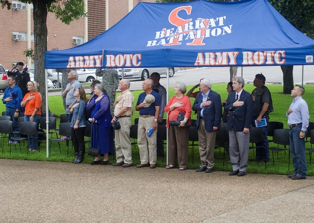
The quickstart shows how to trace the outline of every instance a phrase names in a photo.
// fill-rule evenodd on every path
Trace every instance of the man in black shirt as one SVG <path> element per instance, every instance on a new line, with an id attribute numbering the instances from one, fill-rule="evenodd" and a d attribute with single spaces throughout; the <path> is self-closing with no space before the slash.
<path id="1" fill-rule="evenodd" d="M 272 101 L 271 94 L 269 90 L 265 85 L 266 77 L 262 74 L 256 74 L 254 81 L 254 85 L 256 86 L 252 93 L 254 107 L 253 114 L 253 126 L 256 126 L 256 122 L 257 124 L 261 123 L 262 119 L 265 119 L 267 124 L 269 120 L 269 113 L 273 111 L 273 106 Z M 269 160 L 269 156 L 267 132 L 267 125 L 260 128 L 264 129 L 263 130 L 263 142 L 259 144 L 255 145 L 257 146 L 256 151 L 256 160 L 259 162 L 268 162 Z"/>

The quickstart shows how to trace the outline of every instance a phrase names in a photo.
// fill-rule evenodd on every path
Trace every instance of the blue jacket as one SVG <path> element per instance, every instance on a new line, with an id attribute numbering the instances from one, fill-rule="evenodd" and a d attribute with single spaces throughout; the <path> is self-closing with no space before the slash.
<path id="1" fill-rule="evenodd" d="M 221 103 L 221 99 L 219 94 L 211 90 L 210 91 L 208 95 L 207 100 L 213 102 L 208 106 L 204 107 L 203 114 L 204 121 L 205 125 L 205 129 L 208 133 L 209 132 L 213 131 L 213 126 L 218 127 L 219 129 L 220 126 L 222 110 Z M 200 118 L 202 107 L 201 109 L 201 104 L 203 101 L 202 91 L 201 93 L 200 91 L 197 95 L 192 108 L 194 111 L 198 111 L 197 114 L 197 120 L 196 124 L 198 129 L 199 125 Z"/>
<path id="2" fill-rule="evenodd" d="M 73 109 L 72 117 L 71 121 L 71 125 L 69 125 L 73 128 L 76 122 L 76 120 L 80 120 L 78 127 L 84 127 L 86 126 L 86 122 L 85 111 L 86 104 L 83 100 L 79 100 L 79 101 L 73 104 L 74 106 L 77 103 L 79 103 L 79 105 Z"/>
<path id="3" fill-rule="evenodd" d="M 243 90 L 240 96 L 240 97 L 239 101 L 243 101 L 244 102 L 243 106 L 237 107 L 233 107 L 233 104 L 236 100 L 236 92 L 231 92 L 228 97 L 225 107 L 225 109 L 229 110 L 230 112 L 226 128 L 229 130 L 234 129 L 232 130 L 239 131 L 243 131 L 244 128 L 250 128 L 251 122 L 252 124 L 253 112 L 253 104 L 252 95 L 249 93 Z"/>
<path id="4" fill-rule="evenodd" d="M 13 108 L 20 109 L 21 107 L 21 102 L 23 98 L 22 90 L 16 85 L 12 88 L 9 87 L 5 89 L 4 94 L 2 100 L 3 102 L 6 106 L 6 108 Z M 6 102 L 4 100 L 9 97 L 13 97 L 11 98 L 14 100 Z"/>

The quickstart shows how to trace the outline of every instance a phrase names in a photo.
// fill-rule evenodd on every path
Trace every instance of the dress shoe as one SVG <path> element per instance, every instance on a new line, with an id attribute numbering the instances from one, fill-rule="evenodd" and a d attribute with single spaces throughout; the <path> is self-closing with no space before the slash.
<path id="1" fill-rule="evenodd" d="M 295 174 L 291 174 L 286 176 L 289 178 L 293 178 L 291 177 L 295 176 Z"/>
<path id="2" fill-rule="evenodd" d="M 207 168 L 205 172 L 206 173 L 210 173 L 214 172 L 214 169 L 212 168 Z"/>
<path id="3" fill-rule="evenodd" d="M 98 161 L 94 161 L 90 164 L 93 165 L 100 165 L 101 163 L 101 161 L 99 159 Z"/>
<path id="4" fill-rule="evenodd" d="M 306 176 L 296 175 L 295 175 L 290 178 L 294 180 L 299 180 L 306 179 Z"/>
<path id="5" fill-rule="evenodd" d="M 150 164 L 150 169 L 155 169 L 156 167 L 156 165 L 154 164 Z"/>
<path id="6" fill-rule="evenodd" d="M 150 164 L 148 163 L 146 164 L 140 164 L 136 166 L 137 168 L 150 167 Z"/>
<path id="7" fill-rule="evenodd" d="M 230 176 L 238 175 L 239 171 L 240 170 L 234 170 L 236 171 L 232 171 L 229 173 L 229 177 Z"/>
<path id="8" fill-rule="evenodd" d="M 109 164 L 107 159 L 107 161 L 102 160 L 104 161 L 101 162 L 101 165 L 108 165 Z"/>
<path id="9" fill-rule="evenodd" d="M 196 169 L 196 172 L 202 172 L 206 171 L 207 167 L 205 166 L 201 166 L 200 168 Z"/>
<path id="10" fill-rule="evenodd" d="M 132 165 L 133 164 L 125 163 L 121 166 L 124 167 L 131 167 Z"/>
<path id="11" fill-rule="evenodd" d="M 236 175 L 239 176 L 245 176 L 246 174 L 246 172 L 242 171 L 238 171 L 240 172 Z"/>
<path id="12" fill-rule="evenodd" d="M 124 162 L 119 162 L 121 163 L 114 163 L 113 166 L 123 166 L 124 164 Z"/>

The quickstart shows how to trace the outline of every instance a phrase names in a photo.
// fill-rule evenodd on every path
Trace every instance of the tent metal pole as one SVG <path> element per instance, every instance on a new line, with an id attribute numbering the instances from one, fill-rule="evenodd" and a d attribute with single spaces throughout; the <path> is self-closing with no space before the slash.
<path id="1" fill-rule="evenodd" d="M 241 66 L 241 76 L 243 79 L 243 66 Z"/>
<path id="2" fill-rule="evenodd" d="M 167 103 L 165 104 L 168 104 L 169 98 L 169 68 L 167 68 L 167 92 L 166 90 L 167 95 L 166 93 L 167 97 L 166 96 Z M 166 162 L 166 165 L 168 165 L 168 128 L 166 128 L 166 132 L 167 136 L 166 134 L 167 144 L 166 143 L 167 147 L 167 151 L 166 160 L 167 158 Z M 168 118 L 168 112 L 167 114 L 167 120 Z"/>
<path id="3" fill-rule="evenodd" d="M 304 84 L 304 65 L 302 65 L 302 87 Z"/>
<path id="4" fill-rule="evenodd" d="M 47 77 L 47 69 L 45 69 L 45 84 L 46 82 L 45 86 L 46 102 L 46 157 L 49 158 L 49 116 L 48 99 L 48 94 Z"/>

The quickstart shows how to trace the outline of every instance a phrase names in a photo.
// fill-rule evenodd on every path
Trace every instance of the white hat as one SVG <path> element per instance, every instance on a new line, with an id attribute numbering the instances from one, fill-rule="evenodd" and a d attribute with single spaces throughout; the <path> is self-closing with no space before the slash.
<path id="1" fill-rule="evenodd" d="M 146 103 L 146 107 L 148 107 L 153 103 L 155 102 L 155 98 L 152 94 L 148 94 L 148 96 L 147 94 L 144 100 L 144 103 Z"/>

